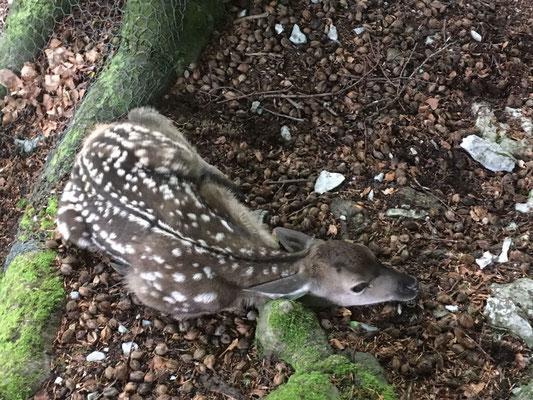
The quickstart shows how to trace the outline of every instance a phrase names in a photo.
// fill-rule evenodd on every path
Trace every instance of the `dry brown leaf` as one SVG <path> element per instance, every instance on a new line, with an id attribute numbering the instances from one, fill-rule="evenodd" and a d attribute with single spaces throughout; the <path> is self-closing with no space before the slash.
<path id="1" fill-rule="evenodd" d="M 261 151 L 259 150 L 255 150 L 254 152 L 256 159 L 260 162 L 264 161 L 263 160 L 263 157 Z"/>
<path id="2" fill-rule="evenodd" d="M 206 367 L 211 370 L 214 370 L 215 360 L 216 362 L 215 356 L 211 354 L 206 356 L 203 362 Z"/>
<path id="3" fill-rule="evenodd" d="M 44 84 L 45 90 L 49 92 L 53 92 L 55 91 L 59 88 L 60 84 L 60 76 L 58 75 L 45 75 L 45 80 Z"/>
<path id="4" fill-rule="evenodd" d="M 38 76 L 38 74 L 33 64 L 27 63 L 22 67 L 20 74 L 22 79 L 26 80 L 30 80 L 33 79 Z"/>
<path id="5" fill-rule="evenodd" d="M 86 53 L 85 54 L 85 59 L 89 62 L 93 64 L 99 59 L 99 55 L 98 51 L 94 48 L 92 49 Z"/>
<path id="6" fill-rule="evenodd" d="M 328 228 L 327 235 L 332 236 L 336 236 L 338 232 L 336 225 L 332 224 L 330 224 Z"/>
<path id="7" fill-rule="evenodd" d="M 486 384 L 485 382 L 480 382 L 476 384 L 474 383 L 473 383 L 466 385 L 463 386 L 464 393 L 465 397 L 470 398 L 477 398 L 481 391 L 485 388 Z"/>
<path id="8" fill-rule="evenodd" d="M 488 213 L 488 211 L 484 208 L 480 206 L 475 206 L 470 209 L 470 215 L 472 219 L 476 222 L 482 221 L 483 219 L 487 217 Z"/>
<path id="9" fill-rule="evenodd" d="M 371 190 L 371 187 L 367 187 L 361 192 L 360 197 L 364 197 L 368 195 L 368 194 Z"/>
<path id="10" fill-rule="evenodd" d="M 342 350 L 346 347 L 340 342 L 341 341 L 335 338 L 331 338 L 329 342 L 330 342 L 331 346 L 338 350 Z"/>
<path id="11" fill-rule="evenodd" d="M 438 98 L 431 97 L 426 100 L 426 103 L 430 106 L 432 110 L 436 110 L 438 108 L 439 100 Z"/>
<path id="12" fill-rule="evenodd" d="M 49 47 L 53 49 L 58 47 L 61 46 L 61 41 L 56 38 L 52 38 L 50 41 L 50 43 Z"/>
<path id="13" fill-rule="evenodd" d="M 0 69 L 0 84 L 4 86 L 8 89 L 9 92 L 12 92 L 18 89 L 22 88 L 23 83 L 21 79 L 12 71 L 8 69 Z"/>
<path id="14" fill-rule="evenodd" d="M 528 365 L 528 361 L 526 357 L 521 353 L 516 353 L 515 356 L 515 362 L 517 366 L 517 368 L 521 370 L 526 368 Z"/>
<path id="15" fill-rule="evenodd" d="M 389 182 L 391 182 L 395 180 L 396 176 L 394 171 L 391 171 L 384 175 L 384 181 Z"/>

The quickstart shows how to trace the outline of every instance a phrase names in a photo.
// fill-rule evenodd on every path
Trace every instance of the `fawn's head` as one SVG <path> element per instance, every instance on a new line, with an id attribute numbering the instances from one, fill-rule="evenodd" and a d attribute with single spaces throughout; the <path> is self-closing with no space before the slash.
<path id="1" fill-rule="evenodd" d="M 341 306 L 369 305 L 389 301 L 408 301 L 414 299 L 418 293 L 418 287 L 417 280 L 412 276 L 398 272 L 380 263 L 372 252 L 365 246 L 338 240 L 323 241 L 314 239 L 302 233 L 283 228 L 275 228 L 274 233 L 285 248 L 292 252 L 301 252 L 305 254 L 299 261 L 298 273 L 252 288 L 269 297 L 300 297 L 306 295 L 322 298 Z"/>

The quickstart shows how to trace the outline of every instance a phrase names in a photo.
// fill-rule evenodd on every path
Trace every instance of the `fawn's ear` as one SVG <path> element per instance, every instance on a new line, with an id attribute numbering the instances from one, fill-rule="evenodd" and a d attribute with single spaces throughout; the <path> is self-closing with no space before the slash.
<path id="1" fill-rule="evenodd" d="M 293 230 L 281 227 L 273 228 L 273 233 L 274 235 L 285 249 L 290 252 L 297 252 L 305 250 L 309 248 L 313 242 L 314 239 L 312 237 L 300 232 Z"/>
<path id="2" fill-rule="evenodd" d="M 250 287 L 244 290 L 265 296 L 272 299 L 283 298 L 294 300 L 304 296 L 310 292 L 310 282 L 300 274 L 295 274 L 291 276 L 282 278 L 266 283 Z"/>

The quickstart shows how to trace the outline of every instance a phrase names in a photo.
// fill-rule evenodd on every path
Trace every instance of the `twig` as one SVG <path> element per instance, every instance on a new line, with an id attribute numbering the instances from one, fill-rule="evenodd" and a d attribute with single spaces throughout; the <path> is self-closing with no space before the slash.
<path id="1" fill-rule="evenodd" d="M 273 90 L 258 92 L 254 92 L 246 94 L 244 94 L 230 98 L 221 100 L 216 103 L 223 103 L 235 100 L 239 100 L 256 96 L 266 97 L 267 95 L 276 94 L 287 92 L 288 89 L 282 89 L 280 90 Z M 216 89 L 220 89 L 222 88 L 218 88 Z"/>
<path id="2" fill-rule="evenodd" d="M 379 60 L 374 50 L 372 43 L 372 41 L 369 41 L 370 49 L 374 57 L 375 61 L 375 62 L 379 67 L 382 73 L 386 79 L 391 85 L 396 87 L 399 88 L 399 85 L 395 85 L 391 80 L 381 64 L 380 59 Z"/>
<path id="3" fill-rule="evenodd" d="M 408 57 L 408 58 L 402 67 L 401 71 L 399 75 L 400 78 L 403 78 L 403 75 L 406 67 L 409 63 L 412 58 L 413 55 L 415 50 L 416 50 L 418 43 L 415 43 Z"/>
<path id="4" fill-rule="evenodd" d="M 264 12 L 264 13 L 252 15 L 247 16 L 236 19 L 233 21 L 235 24 L 246 21 L 258 19 L 266 18 L 270 15 L 268 12 Z"/>
<path id="5" fill-rule="evenodd" d="M 254 52 L 252 53 L 245 53 L 245 55 L 250 57 L 257 56 L 270 56 L 278 58 L 282 58 L 283 56 L 282 54 L 269 52 Z"/>
<path id="6" fill-rule="evenodd" d="M 434 194 L 433 194 L 429 188 L 422 185 L 420 183 L 416 178 L 413 178 L 414 182 L 422 189 L 428 193 L 428 194 L 434 198 L 439 202 L 446 208 L 451 211 L 458 217 L 461 219 L 462 219 L 460 215 L 456 213 L 453 209 L 440 198 Z"/>
<path id="7" fill-rule="evenodd" d="M 261 107 L 262 110 L 276 116 L 292 120 L 299 122 L 304 122 L 305 120 L 305 119 L 294 117 L 274 111 L 264 107 Z"/>
<path id="8" fill-rule="evenodd" d="M 298 183 L 309 182 L 309 180 L 307 179 L 285 179 L 287 180 L 270 181 L 268 180 L 264 181 L 264 184 L 285 184 Z"/>
<path id="9" fill-rule="evenodd" d="M 300 110 L 304 108 L 302 105 L 296 102 L 290 98 L 286 98 L 284 99 L 296 108 L 296 109 Z"/>
<path id="10" fill-rule="evenodd" d="M 432 53 L 423 60 L 411 73 L 408 77 L 407 82 L 403 84 L 401 88 L 397 94 L 393 99 L 389 101 L 382 107 L 377 110 L 371 117 L 372 117 L 389 107 L 397 101 L 398 101 L 401 96 L 406 89 L 409 82 L 415 73 L 421 69 L 429 60 L 442 52 L 452 44 L 452 42 L 448 42 L 438 50 Z"/>

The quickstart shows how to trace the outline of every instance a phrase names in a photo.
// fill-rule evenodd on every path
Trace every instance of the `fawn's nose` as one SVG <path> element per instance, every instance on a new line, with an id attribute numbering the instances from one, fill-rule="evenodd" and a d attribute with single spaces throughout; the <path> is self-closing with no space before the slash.
<path id="1" fill-rule="evenodd" d="M 417 279 L 414 277 L 409 275 L 405 275 L 398 281 L 398 286 L 401 292 L 407 292 L 407 293 L 411 292 L 417 293 L 419 288 Z"/>

